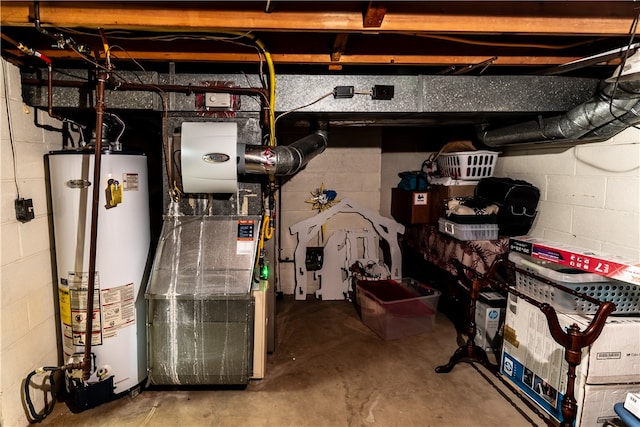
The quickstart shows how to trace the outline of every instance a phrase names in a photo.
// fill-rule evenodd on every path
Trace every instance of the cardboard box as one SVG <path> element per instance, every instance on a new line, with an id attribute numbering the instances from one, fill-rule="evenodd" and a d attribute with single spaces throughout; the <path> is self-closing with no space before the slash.
<path id="1" fill-rule="evenodd" d="M 611 425 L 606 421 L 619 418 L 614 409 L 615 404 L 623 401 L 625 397 L 629 392 L 640 391 L 640 384 L 621 384 L 599 385 L 591 385 L 587 384 L 584 389 L 583 399 L 578 401 L 578 405 L 583 410 L 579 410 L 575 425 L 578 426 L 595 426 L 602 427 Z"/>
<path id="2" fill-rule="evenodd" d="M 475 315 L 476 331 L 475 344 L 483 349 L 491 359 L 497 360 L 500 356 L 502 345 L 502 340 L 501 329 L 505 315 L 506 297 L 497 292 L 489 291 L 491 292 L 482 292 L 477 302 Z"/>
<path id="3" fill-rule="evenodd" d="M 443 185 L 433 185 L 430 187 L 431 197 L 431 222 L 437 223 L 438 219 L 445 216 L 444 204 L 444 200 L 453 197 L 473 197 L 476 183 L 467 185 L 451 185 L 447 186 Z"/>
<path id="4" fill-rule="evenodd" d="M 623 406 L 624 408 L 636 417 L 640 419 L 640 384 L 638 387 L 639 392 L 631 392 L 627 393 Z"/>
<path id="5" fill-rule="evenodd" d="M 586 271 L 640 286 L 640 262 L 615 255 L 597 252 L 528 236 L 520 236 L 510 238 L 509 250 L 514 252 L 523 253 L 532 257 L 550 261 L 566 266 Z"/>
<path id="6" fill-rule="evenodd" d="M 540 309 L 512 295 L 508 299 L 507 304 L 503 337 L 504 339 L 500 370 L 503 375 L 544 410 L 557 420 L 561 419 L 561 401 L 566 392 L 567 374 L 567 364 L 564 358 L 564 349 L 551 337 L 546 318 Z M 583 410 L 587 411 L 586 402 L 590 401 L 589 390 L 600 390 L 596 388 L 587 388 L 587 385 L 596 386 L 612 385 L 609 391 L 627 389 L 629 383 L 636 383 L 636 388 L 640 383 L 640 317 L 609 317 L 601 334 L 589 348 L 583 349 L 582 359 L 576 370 L 575 390 L 574 394 L 578 403 L 578 420 Z M 576 323 L 582 332 L 587 328 L 593 316 L 558 313 L 558 319 L 563 329 Z M 596 425 L 591 423 L 582 425 Z"/>
<path id="7" fill-rule="evenodd" d="M 412 224 L 427 223 L 431 222 L 431 217 L 430 194 L 428 191 L 409 191 L 398 188 L 392 188 L 391 214 L 398 222 L 406 224 Z"/>

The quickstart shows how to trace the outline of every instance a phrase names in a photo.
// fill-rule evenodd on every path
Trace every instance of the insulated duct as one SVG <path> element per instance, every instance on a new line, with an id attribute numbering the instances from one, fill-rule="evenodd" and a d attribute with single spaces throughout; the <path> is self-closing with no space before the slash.
<path id="1" fill-rule="evenodd" d="M 327 132 L 323 130 L 318 130 L 313 133 L 286 146 L 245 146 L 244 151 L 244 158 L 239 158 L 238 173 L 243 174 L 264 174 L 281 176 L 288 175 L 293 175 L 303 168 L 307 163 L 317 155 L 322 153 L 326 148 L 328 140 Z"/>
<path id="2" fill-rule="evenodd" d="M 606 83 L 598 94 L 588 101 L 572 109 L 563 115 L 525 122 L 497 129 L 483 131 L 479 136 L 481 142 L 490 147 L 498 147 L 506 145 L 522 143 L 545 143 L 578 140 L 582 138 L 592 138 L 608 139 L 628 127 L 640 123 L 640 78 L 627 81 L 621 80 Z"/>

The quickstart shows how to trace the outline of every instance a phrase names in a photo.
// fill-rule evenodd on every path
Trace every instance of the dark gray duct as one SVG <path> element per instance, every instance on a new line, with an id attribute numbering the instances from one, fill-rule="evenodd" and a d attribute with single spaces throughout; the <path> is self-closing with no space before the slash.
<path id="1" fill-rule="evenodd" d="M 324 151 L 328 142 L 327 132 L 323 130 L 319 130 L 286 146 L 255 146 L 247 145 L 244 149 L 244 158 L 239 158 L 238 171 L 241 174 L 264 174 L 282 176 L 295 174 L 300 170 L 313 158 Z"/>
<path id="2" fill-rule="evenodd" d="M 522 143 L 545 143 L 567 141 L 574 141 L 584 138 L 595 138 L 606 139 L 611 137 L 628 127 L 639 123 L 640 79 L 607 83 L 600 92 L 590 100 L 572 109 L 563 115 L 525 122 L 497 129 L 483 131 L 479 136 L 481 142 L 490 147 L 498 147 L 506 145 Z"/>

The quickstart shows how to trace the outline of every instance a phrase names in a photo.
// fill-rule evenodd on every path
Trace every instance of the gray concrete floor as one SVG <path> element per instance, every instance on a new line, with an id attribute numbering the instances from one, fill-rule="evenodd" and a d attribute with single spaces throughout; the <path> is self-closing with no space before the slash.
<path id="1" fill-rule="evenodd" d="M 77 414 L 72 413 L 61 402 L 41 425 L 58 426 L 334 426 L 527 426 L 545 424 L 510 392 L 500 393 L 504 388 L 500 385 L 495 386 L 480 375 L 487 372 L 482 366 L 477 369 L 467 363 L 459 363 L 449 374 L 436 374 L 435 367 L 446 363 L 458 345 L 454 326 L 443 314 L 437 313 L 434 331 L 385 342 L 361 322 L 353 304 L 340 301 L 295 301 L 289 296 L 277 301 L 276 330 L 276 351 L 268 356 L 266 377 L 261 380 L 254 380 L 243 390 L 146 390 L 134 398 L 127 396 Z"/>

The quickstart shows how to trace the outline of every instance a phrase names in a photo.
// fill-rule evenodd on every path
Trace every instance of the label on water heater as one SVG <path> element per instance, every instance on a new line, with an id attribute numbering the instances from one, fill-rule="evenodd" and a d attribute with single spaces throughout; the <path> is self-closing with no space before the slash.
<path id="1" fill-rule="evenodd" d="M 123 176 L 122 181 L 123 191 L 139 191 L 139 175 L 136 173 L 124 173 Z"/>
<path id="2" fill-rule="evenodd" d="M 88 272 L 69 272 L 68 278 L 69 294 L 69 301 L 71 318 L 70 327 L 72 344 L 78 346 L 83 346 L 86 342 L 86 334 L 88 283 Z M 102 330 L 100 310 L 100 289 L 98 272 L 96 272 L 94 282 L 94 294 L 92 316 L 91 345 L 102 345 Z"/>
<path id="3" fill-rule="evenodd" d="M 126 285 L 101 290 L 101 306 L 103 330 L 103 338 L 106 339 L 116 336 L 118 330 L 135 324 L 135 301 L 134 284 L 130 283 Z"/>
<path id="4" fill-rule="evenodd" d="M 67 278 L 60 278 L 60 281 L 58 289 L 58 296 L 59 306 L 60 312 L 61 322 L 66 325 L 71 325 L 71 313 L 70 294 L 68 282 Z"/>

